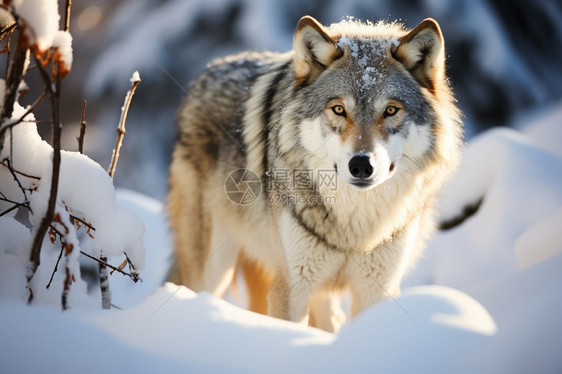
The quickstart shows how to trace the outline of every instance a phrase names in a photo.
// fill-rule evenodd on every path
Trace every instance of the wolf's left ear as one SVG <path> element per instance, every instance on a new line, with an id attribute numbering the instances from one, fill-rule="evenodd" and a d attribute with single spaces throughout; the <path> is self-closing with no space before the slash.
<path id="1" fill-rule="evenodd" d="M 294 59 L 296 85 L 300 85 L 306 82 L 310 82 L 317 78 L 340 53 L 336 48 L 334 42 L 325 28 L 316 20 L 309 16 L 302 17 L 297 26 L 293 42 L 293 46 L 295 54 Z"/>
<path id="2" fill-rule="evenodd" d="M 439 25 L 435 20 L 428 18 L 423 21 L 407 34 L 399 39 L 399 45 L 393 54 L 395 58 L 399 60 L 419 83 L 434 93 L 436 84 L 445 78 L 444 73 L 445 60 L 444 53 L 444 40 Z"/>

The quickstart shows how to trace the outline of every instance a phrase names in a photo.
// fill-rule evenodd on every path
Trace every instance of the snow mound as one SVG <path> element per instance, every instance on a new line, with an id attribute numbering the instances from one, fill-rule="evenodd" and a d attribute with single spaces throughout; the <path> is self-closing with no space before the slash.
<path id="1" fill-rule="evenodd" d="M 515 243 L 515 251 L 517 262 L 521 268 L 526 268 L 546 260 L 562 252 L 562 233 L 561 229 L 562 217 L 562 207 L 528 229 L 519 237 Z"/>
<path id="2" fill-rule="evenodd" d="M 330 348 L 331 354 L 327 354 L 318 361 L 322 363 L 320 370 L 311 368 L 311 372 L 373 372 L 371 371 L 408 373 L 417 372 L 482 372 L 487 363 L 476 360 L 473 357 L 483 357 L 491 338 L 497 331 L 496 324 L 484 307 L 469 296 L 457 290 L 440 286 L 424 286 L 407 289 L 400 298 L 383 302 L 368 310 L 341 331 L 336 342 Z"/>
<path id="3" fill-rule="evenodd" d="M 13 299 L 17 300 L 21 298 L 21 291 L 25 290 L 27 281 L 25 271 L 29 257 L 29 252 L 31 245 L 31 238 L 29 229 L 9 216 L 4 216 L 0 218 L 0 297 L 4 299 Z"/>
<path id="4" fill-rule="evenodd" d="M 441 284 L 464 289 L 530 265 L 552 256 L 562 250 L 560 231 L 555 229 L 561 227 L 560 213 L 556 212 L 562 208 L 562 156 L 550 151 L 551 139 L 562 139 L 561 117 L 556 121 L 541 121 L 541 131 L 529 130 L 533 137 L 512 129 L 495 129 L 485 132 L 470 143 L 464 152 L 461 170 L 455 179 L 445 190 L 440 201 L 439 212 L 440 221 L 450 221 L 461 215 L 466 206 L 477 206 L 481 200 L 480 208 L 460 226 L 442 233 L 432 241 L 425 261 L 421 261 L 418 281 Z"/>
<path id="5" fill-rule="evenodd" d="M 495 324 L 485 309 L 467 295 L 445 287 L 431 286 L 412 289 L 399 299 L 382 303 L 363 314 L 337 336 L 298 324 L 279 320 L 249 312 L 205 293 L 197 294 L 183 287 L 168 283 L 146 299 L 143 303 L 124 312 L 71 312 L 65 315 L 46 310 L 12 306 L 4 307 L 3 314 L 13 321 L 9 329 L 15 333 L 23 329 L 42 329 L 40 343 L 54 333 L 53 326 L 62 325 L 65 342 L 87 336 L 90 346 L 87 354 L 72 347 L 66 350 L 66 343 L 26 364 L 49 371 L 59 368 L 66 354 L 87 359 L 80 362 L 81 368 L 95 357 L 115 357 L 115 352 L 119 352 L 120 360 L 146 364 L 140 371 L 145 373 L 166 360 L 164 367 L 175 372 L 181 369 L 222 367 L 223 372 L 285 373 L 290 372 L 340 372 L 345 369 L 360 373 L 372 372 L 373 367 L 409 373 L 413 368 L 480 368 L 479 362 L 472 360 L 475 354 L 484 354 L 487 343 L 496 330 Z M 1 350 L 6 367 L 17 368 L 24 350 L 20 344 L 19 349 Z M 397 301 L 417 319 L 412 319 L 401 310 L 397 310 Z M 396 355 L 408 352 L 409 359 L 396 362 Z M 106 365 L 113 371 L 118 371 L 122 364 Z M 1 348 L 9 338 L 4 334 L 0 341 Z M 445 361 L 439 352 L 444 351 L 449 353 Z M 66 361 L 62 367 L 69 369 L 73 367 Z M 36 322 L 26 327 L 29 317 Z"/>
<path id="6" fill-rule="evenodd" d="M 32 308 L 11 304 L 1 304 L 0 309 L 2 334 L 0 338 L 0 355 L 3 373 L 26 373 L 55 372 L 70 373 L 75 372 L 96 374 L 101 372 L 112 373 L 134 372 L 139 373 L 183 373 L 188 372 L 215 373 L 236 372 L 219 363 L 204 364 L 194 360 L 189 362 L 177 360 L 169 356 L 157 354 L 149 350 L 141 350 L 136 346 L 117 338 L 98 328 L 90 322 L 82 320 L 72 313 L 62 314 L 58 310 L 42 306 L 36 306 Z"/>

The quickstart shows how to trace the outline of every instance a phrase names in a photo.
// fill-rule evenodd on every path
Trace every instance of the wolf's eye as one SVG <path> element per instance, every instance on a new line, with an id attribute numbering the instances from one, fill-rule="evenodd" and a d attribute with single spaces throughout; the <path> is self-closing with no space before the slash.
<path id="1" fill-rule="evenodd" d="M 346 113 L 344 107 L 341 105 L 336 105 L 332 107 L 332 110 L 336 115 L 345 117 L 346 115 Z"/>
<path id="2" fill-rule="evenodd" d="M 390 105 L 391 106 L 387 106 L 383 115 L 384 118 L 393 116 L 397 114 L 400 109 L 398 107 Z"/>

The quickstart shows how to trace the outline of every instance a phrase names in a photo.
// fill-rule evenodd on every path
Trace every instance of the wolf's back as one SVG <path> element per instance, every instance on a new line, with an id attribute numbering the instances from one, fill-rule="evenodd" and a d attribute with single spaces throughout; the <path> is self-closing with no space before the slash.
<path id="1" fill-rule="evenodd" d="M 241 54 L 215 60 L 208 65 L 206 69 L 192 84 L 179 110 L 177 120 L 180 142 L 189 147 L 205 148 L 209 151 L 218 147 L 223 137 L 229 138 L 229 140 L 242 142 L 240 134 L 242 126 L 244 103 L 249 97 L 253 83 L 260 76 L 267 72 L 277 54 L 267 52 L 263 53 L 247 52 Z"/>

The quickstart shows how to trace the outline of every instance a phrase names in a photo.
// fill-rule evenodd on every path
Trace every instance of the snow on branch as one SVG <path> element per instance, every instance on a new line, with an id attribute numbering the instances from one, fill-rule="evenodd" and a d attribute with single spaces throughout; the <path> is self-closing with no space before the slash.
<path id="1" fill-rule="evenodd" d="M 7 45 L 0 53 L 8 53 L 6 81 L 0 79 L 0 209 L 0 283 L 3 278 L 3 259 L 16 257 L 20 269 L 18 279 L 22 297 L 31 302 L 36 294 L 46 287 L 59 289 L 63 310 L 72 306 L 74 283 L 82 282 L 79 258 L 82 255 L 98 262 L 100 269 L 100 285 L 108 291 L 102 295 L 104 307 L 109 307 L 111 302 L 109 290 L 109 268 L 129 277 L 136 283 L 139 279 L 137 269 L 142 270 L 144 266 L 143 224 L 133 213 L 115 206 L 115 191 L 112 180 L 125 128 L 125 121 L 130 102 L 140 78 L 136 72 L 133 76 L 131 89 L 127 94 L 118 130 L 118 137 L 110 175 L 98 164 L 82 153 L 85 130 L 85 101 L 83 106 L 81 132 L 78 138 L 80 152 L 62 151 L 60 142 L 62 129 L 60 114 L 61 81 L 70 71 L 72 63 L 72 38 L 69 31 L 70 0 L 66 1 L 64 30 L 58 30 L 60 18 L 56 0 L 3 0 L 0 10 L 13 18 L 14 24 L 0 34 L 0 42 Z M 36 63 L 38 73 L 43 82 L 44 90 L 31 105 L 24 109 L 18 102 L 19 87 L 24 83 L 30 52 Z M 47 99 L 50 104 L 52 129 L 51 145 L 38 135 L 34 109 Z M 109 259 L 121 256 L 121 266 L 110 265 Z M 12 36 L 17 36 L 15 43 L 10 43 Z M 54 248 L 58 241 L 60 250 Z M 129 264 L 129 272 L 123 270 Z"/>
<path id="2" fill-rule="evenodd" d="M 136 70 L 130 80 L 131 84 L 131 89 L 127 92 L 122 110 L 120 121 L 117 130 L 117 138 L 115 147 L 112 154 L 112 157 L 108 171 L 109 175 L 112 181 L 114 176 L 124 136 L 126 132 L 125 128 L 125 124 L 128 111 L 132 98 L 137 87 L 140 82 L 140 75 Z M 110 309 L 112 304 L 111 301 L 111 291 L 109 285 L 109 277 L 108 268 L 103 263 L 107 261 L 107 257 L 100 257 L 99 270 L 99 274 L 100 288 L 102 296 L 102 309 Z M 124 263 L 128 262 L 134 268 L 125 251 L 126 259 Z"/>

